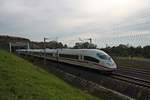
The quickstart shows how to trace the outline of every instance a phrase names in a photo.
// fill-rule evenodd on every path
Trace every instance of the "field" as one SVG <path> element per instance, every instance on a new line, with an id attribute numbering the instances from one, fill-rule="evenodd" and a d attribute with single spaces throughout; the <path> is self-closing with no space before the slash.
<path id="1" fill-rule="evenodd" d="M 114 59 L 118 65 L 118 66 L 129 67 L 139 68 L 143 69 L 150 70 L 150 59 L 135 57 L 132 58 L 128 57 L 115 57 Z"/>
<path id="2" fill-rule="evenodd" d="M 36 66 L 14 55 L 1 50 L 0 51 L 0 100 L 100 100 L 99 98 L 92 96 L 87 93 L 84 92 L 69 85 L 55 76 Z"/>

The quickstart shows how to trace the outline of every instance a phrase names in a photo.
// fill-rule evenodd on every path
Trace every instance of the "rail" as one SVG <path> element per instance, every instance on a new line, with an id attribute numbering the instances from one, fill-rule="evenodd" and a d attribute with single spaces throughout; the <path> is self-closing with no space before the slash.
<path id="1" fill-rule="evenodd" d="M 150 89 L 150 81 L 148 80 L 146 80 L 138 78 L 131 76 L 124 75 L 116 73 L 113 73 L 110 77 L 114 78 L 115 79 L 116 79 L 130 83 L 141 86 L 145 87 Z"/>

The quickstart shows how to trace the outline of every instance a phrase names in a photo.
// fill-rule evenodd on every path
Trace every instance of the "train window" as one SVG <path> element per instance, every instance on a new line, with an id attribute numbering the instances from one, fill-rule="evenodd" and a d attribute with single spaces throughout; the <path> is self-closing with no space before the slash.
<path id="1" fill-rule="evenodd" d="M 100 63 L 98 62 L 100 61 L 95 58 L 88 56 L 84 56 L 84 60 L 85 60 L 93 62 Z"/>
<path id="2" fill-rule="evenodd" d="M 34 55 L 38 55 L 40 53 L 36 52 L 33 52 Z"/>
<path id="3" fill-rule="evenodd" d="M 59 54 L 60 57 L 69 58 L 74 59 L 78 59 L 78 55 L 74 55 L 66 54 Z"/>
<path id="4" fill-rule="evenodd" d="M 48 53 L 45 55 L 49 56 L 53 56 L 53 54 L 52 53 Z"/>
<path id="5" fill-rule="evenodd" d="M 100 59 L 109 60 L 111 58 L 108 56 L 103 54 L 97 53 L 97 55 Z"/>

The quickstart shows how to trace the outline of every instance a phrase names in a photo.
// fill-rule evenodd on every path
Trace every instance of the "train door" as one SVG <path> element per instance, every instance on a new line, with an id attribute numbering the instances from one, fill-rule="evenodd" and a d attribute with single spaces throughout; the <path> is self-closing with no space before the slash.
<path id="1" fill-rule="evenodd" d="M 59 59 L 59 52 L 57 48 L 56 53 L 55 55 L 56 57 L 57 62 Z"/>
<path id="2" fill-rule="evenodd" d="M 82 49 L 79 56 L 79 60 L 81 61 L 84 61 L 84 51 Z"/>
<path id="3" fill-rule="evenodd" d="M 79 58 L 78 58 L 81 62 L 82 60 L 82 56 L 83 55 L 79 54 Z"/>

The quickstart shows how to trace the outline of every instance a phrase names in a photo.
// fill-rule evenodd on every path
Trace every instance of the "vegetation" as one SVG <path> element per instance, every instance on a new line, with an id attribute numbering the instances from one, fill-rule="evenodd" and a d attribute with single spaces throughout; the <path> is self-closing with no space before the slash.
<path id="1" fill-rule="evenodd" d="M 29 42 L 31 40 L 28 39 L 19 37 L 7 36 L 0 35 L 0 42 L 3 43 L 16 42 Z"/>
<path id="2" fill-rule="evenodd" d="M 91 44 L 88 42 L 82 42 L 84 43 L 80 42 L 75 43 L 75 46 L 72 48 L 79 49 L 94 49 L 98 46 L 96 45 L 91 43 Z"/>
<path id="3" fill-rule="evenodd" d="M 150 46 L 140 47 L 142 46 L 135 47 L 127 45 L 119 44 L 121 45 L 117 46 L 102 48 L 102 50 L 103 50 L 112 56 L 129 57 L 141 57 L 150 58 Z M 34 42 L 29 40 L 29 39 L 17 37 L 9 36 L 0 36 L 0 48 L 4 49 L 9 51 L 9 44 L 8 44 L 9 42 L 14 43 L 18 42 L 25 43 L 30 42 L 30 48 L 37 49 L 44 48 L 44 42 Z M 97 45 L 92 43 L 86 42 L 77 42 L 73 47 L 73 48 L 78 49 L 93 49 L 97 48 Z M 68 48 L 67 44 L 63 44 L 62 42 L 52 41 L 48 41 L 50 42 L 45 42 L 46 49 L 47 48 L 53 49 L 60 48 Z M 13 50 L 15 48 L 17 48 L 18 47 L 15 47 L 11 49 Z"/>
<path id="4" fill-rule="evenodd" d="M 9 36 L 0 35 L 0 49 L 3 49 L 9 51 L 10 47 L 9 48 L 9 43 L 16 44 L 14 43 L 18 43 L 18 45 L 22 45 L 21 48 L 23 47 L 24 48 L 24 46 L 26 47 L 25 48 L 28 46 L 25 46 L 26 45 L 28 44 L 26 43 L 31 41 L 28 39 L 19 37 Z M 12 46 L 12 50 L 16 49 L 14 48 L 16 47 L 13 48 Z"/>
<path id="5" fill-rule="evenodd" d="M 109 54 L 113 56 L 129 57 L 132 57 L 130 58 L 135 57 L 141 57 L 150 58 L 150 46 L 146 46 L 142 47 L 141 46 L 135 47 L 121 44 L 118 46 L 117 46 L 102 48 L 102 50 L 103 50 Z"/>
<path id="6" fill-rule="evenodd" d="M 73 87 L 67 84 L 63 81 L 59 79 L 55 76 L 43 70 L 20 58 L 15 56 L 15 55 L 7 53 L 8 52 L 2 51 L 0 49 L 0 100 L 98 100 L 98 98 L 91 96 L 90 95 L 85 93 L 78 89 L 76 89 Z"/>
<path id="7" fill-rule="evenodd" d="M 63 42 L 52 41 L 48 41 L 50 42 L 45 42 L 46 49 L 47 48 L 53 49 L 60 48 L 67 48 L 67 45 L 62 43 Z M 31 48 L 44 48 L 44 42 L 31 42 L 30 44 Z"/>
<path id="8" fill-rule="evenodd" d="M 16 44 L 16 48 L 15 46 L 12 46 L 12 50 L 14 50 L 18 48 L 22 48 L 24 48 L 22 49 L 27 48 L 27 44 L 29 41 L 30 45 L 30 48 L 37 49 L 45 48 L 44 47 L 44 42 L 35 42 L 31 41 L 28 39 L 19 37 L 7 36 L 0 36 L 0 49 L 3 49 L 9 51 L 9 43 Z M 67 48 L 67 45 L 62 43 L 63 42 L 52 41 L 47 42 L 45 44 L 46 48 L 54 49 L 57 48 Z M 19 46 L 20 44 L 20 47 Z"/>
<path id="9" fill-rule="evenodd" d="M 150 46 L 148 46 L 140 47 L 142 46 L 134 47 L 126 45 L 119 44 L 121 45 L 117 46 L 102 48 L 102 50 L 103 50 L 113 57 L 118 66 L 127 67 L 131 67 L 140 68 L 148 70 L 150 70 L 150 66 L 149 68 L 150 62 Z"/>
<path id="10" fill-rule="evenodd" d="M 133 58 L 129 57 L 114 57 L 114 59 L 117 64 L 117 66 L 118 64 L 120 68 L 120 66 L 123 67 L 132 67 L 139 68 L 147 70 L 150 70 L 150 66 L 149 68 L 150 63 L 150 59 L 144 58 L 139 57 L 141 58 L 138 57 L 131 57 Z"/>

